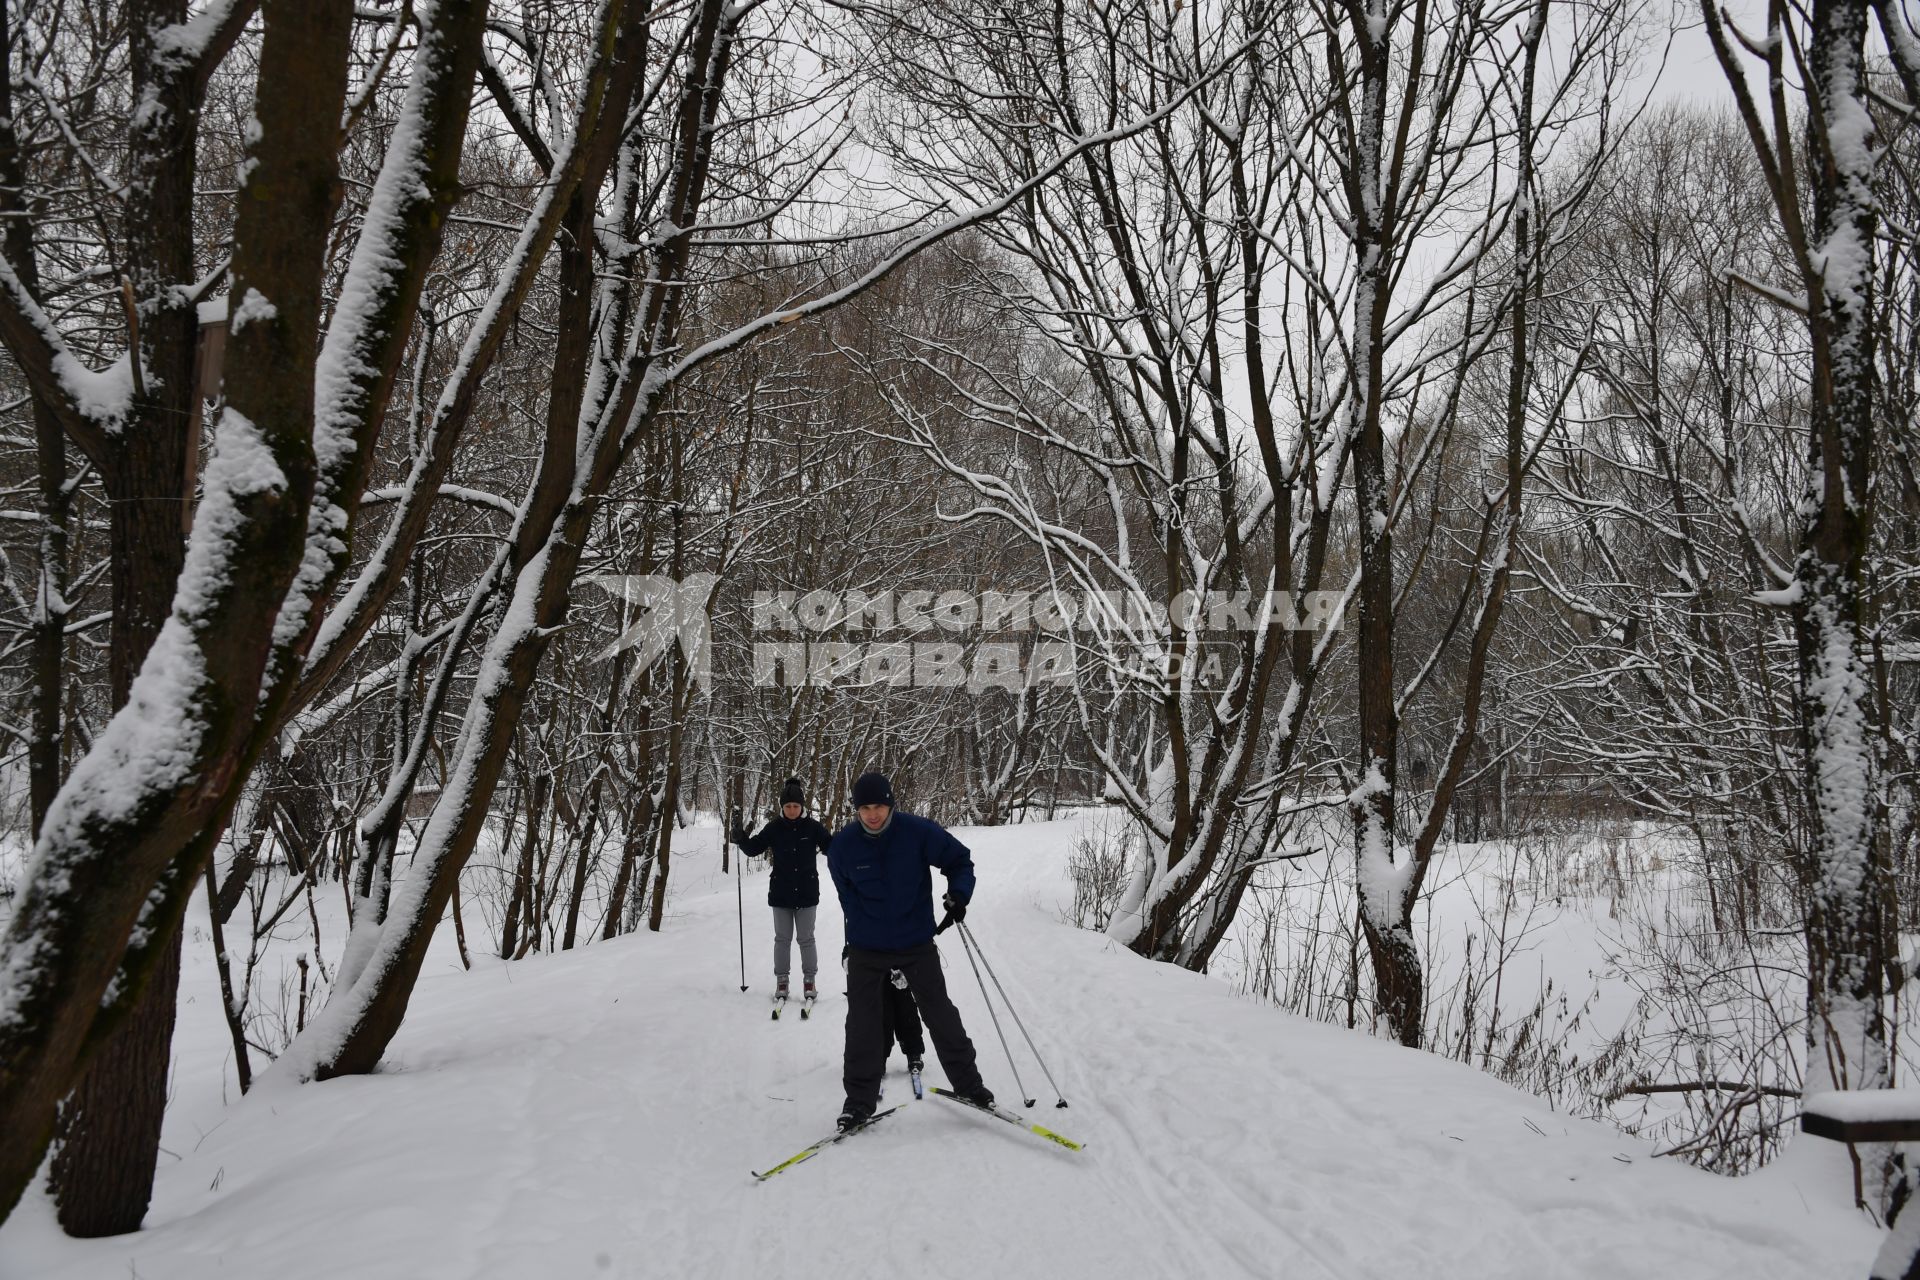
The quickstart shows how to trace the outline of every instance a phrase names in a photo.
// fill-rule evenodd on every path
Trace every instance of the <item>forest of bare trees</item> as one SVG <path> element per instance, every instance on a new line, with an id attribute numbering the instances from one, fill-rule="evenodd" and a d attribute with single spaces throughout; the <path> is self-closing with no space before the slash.
<path id="1" fill-rule="evenodd" d="M 431 940 L 510 960 L 672 927 L 675 857 L 690 826 L 763 809 L 789 774 L 838 815 L 853 777 L 883 767 L 909 810 L 976 827 L 1094 814 L 1076 862 L 1078 922 L 1149 959 L 1220 975 L 1293 1009 L 1464 1060 L 1619 1124 L 1622 1099 L 1674 1098 L 1658 1125 L 1673 1153 L 1733 1173 L 1779 1152 L 1803 1094 L 1904 1080 L 1903 1014 L 1920 912 L 1920 24 L 1895 0 L 1664 7 L 1650 0 L 898 0 L 860 5 L 793 0 L 6 0 L 0 110 L 0 780 L 0 1215 L 41 1173 L 72 1235 L 134 1231 L 149 1207 L 187 918 L 213 930 L 236 1089 L 373 1072 L 402 1025 Z M 1501 1006 L 1505 927 L 1466 959 L 1436 951 L 1425 904 L 1468 847 L 1535 889 L 1603 871 L 1626 895 L 1653 848 L 1700 909 L 1628 939 L 1662 1022 L 1574 1065 L 1542 998 Z M 1706 52 L 1691 99 L 1656 91 L 1679 28 Z M 1897 1194 L 1891 1149 L 1860 1149 L 1859 1197 L 1878 1215 Z M 633 643 L 669 596 L 676 641 Z M 297 969 L 260 961 L 294 937 Z"/>

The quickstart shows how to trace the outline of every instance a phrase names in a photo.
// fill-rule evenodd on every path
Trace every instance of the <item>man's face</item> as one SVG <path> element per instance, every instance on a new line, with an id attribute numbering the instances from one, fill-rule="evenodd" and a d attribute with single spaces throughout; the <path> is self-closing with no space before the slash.
<path id="1" fill-rule="evenodd" d="M 891 806 L 884 804 L 859 805 L 857 812 L 862 825 L 869 831 L 877 831 L 885 824 L 890 814 Z"/>
<path id="2" fill-rule="evenodd" d="M 802 811 L 801 803 L 788 801 L 782 807 L 782 814 L 789 821 L 797 820 Z"/>

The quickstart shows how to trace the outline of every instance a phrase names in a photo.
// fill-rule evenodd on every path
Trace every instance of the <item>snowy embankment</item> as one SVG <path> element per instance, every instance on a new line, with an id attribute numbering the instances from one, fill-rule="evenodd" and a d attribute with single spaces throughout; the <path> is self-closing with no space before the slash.
<path id="1" fill-rule="evenodd" d="M 234 1103 L 201 908 L 193 914 L 164 1159 L 146 1231 L 114 1240 L 67 1241 L 36 1191 L 0 1232 L 0 1277 L 94 1278 L 573 1277 L 1154 1277 L 1800 1277 L 1865 1275 L 1878 1235 L 1847 1207 L 1833 1162 L 1810 1150 L 1750 1179 L 1726 1180 L 1651 1156 L 1654 1148 L 1592 1122 L 1567 1119 L 1475 1070 L 1233 996 L 1221 982 L 1139 959 L 1059 921 L 1072 825 L 1061 823 L 968 832 L 982 884 L 970 922 L 1073 1104 L 1059 1112 L 1038 1070 L 1020 1060 L 1036 1118 L 1087 1144 L 1077 1156 L 937 1098 L 913 1103 L 898 1055 L 891 1061 L 887 1100 L 909 1105 L 885 1123 L 760 1186 L 749 1177 L 829 1131 L 841 1099 L 838 910 L 822 909 L 823 1003 L 812 1021 L 769 1022 L 764 879 L 747 883 L 748 994 L 739 992 L 734 886 L 718 877 L 713 831 L 696 832 L 676 858 L 668 928 L 511 965 L 480 957 L 463 973 L 449 941 L 434 952 L 384 1070 L 376 1076 L 294 1087 L 269 1075 L 248 1099 Z M 1017 1106 L 1017 1092 L 962 951 L 943 940 L 948 976 L 995 1092 Z"/>

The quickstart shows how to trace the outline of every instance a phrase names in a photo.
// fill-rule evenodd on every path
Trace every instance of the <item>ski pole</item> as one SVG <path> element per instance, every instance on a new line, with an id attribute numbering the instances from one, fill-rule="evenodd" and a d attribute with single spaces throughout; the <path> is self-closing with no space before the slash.
<path id="1" fill-rule="evenodd" d="M 980 964 L 985 967 L 987 973 L 1030 1049 L 1057 1096 L 1056 1109 L 1063 1109 L 1069 1107 L 1062 1092 L 1004 990 L 970 930 L 963 921 L 957 921 L 963 941 L 971 950 L 979 951 Z"/>
<path id="2" fill-rule="evenodd" d="M 1027 1094 L 992 1003 L 978 965 L 975 961 L 973 948 L 968 939 L 968 933 L 962 923 L 961 937 L 989 1014 L 1001 1043 L 1024 1105 L 1029 1108 L 1035 1106 L 1035 1100 Z"/>
<path id="3" fill-rule="evenodd" d="M 745 975 L 744 944 L 743 870 L 741 864 L 744 854 L 743 850 L 736 849 L 734 864 L 736 879 L 737 916 L 739 924 L 741 983 L 740 989 L 744 993 L 748 988 Z M 741 814 L 736 810 L 733 815 L 735 830 L 739 826 Z M 723 846 L 730 841 L 730 832 L 723 832 Z"/>

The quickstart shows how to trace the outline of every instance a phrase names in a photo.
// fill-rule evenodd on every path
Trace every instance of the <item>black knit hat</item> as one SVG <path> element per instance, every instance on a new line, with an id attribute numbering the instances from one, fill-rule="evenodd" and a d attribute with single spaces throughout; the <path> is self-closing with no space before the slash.
<path id="1" fill-rule="evenodd" d="M 780 802 L 782 806 L 789 803 L 805 805 L 805 793 L 803 783 L 797 778 L 790 777 L 784 782 L 780 795 Z"/>
<path id="2" fill-rule="evenodd" d="M 894 798 L 890 782 L 884 774 L 877 772 L 868 772 L 858 778 L 852 787 L 852 803 L 857 808 L 868 805 L 880 805 L 893 806 Z"/>

